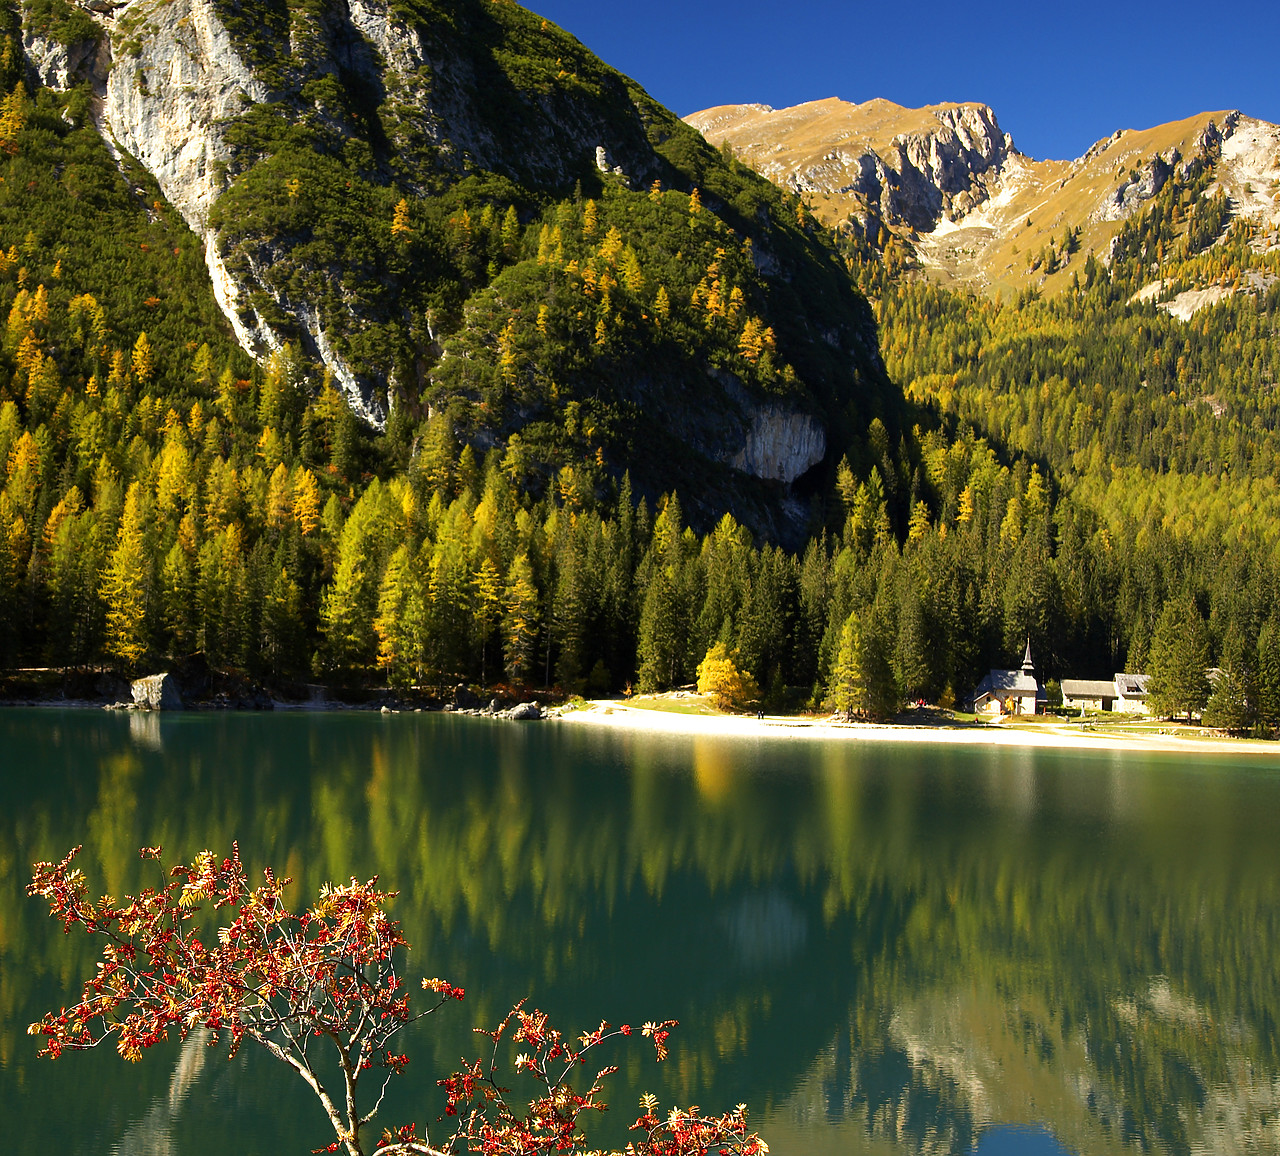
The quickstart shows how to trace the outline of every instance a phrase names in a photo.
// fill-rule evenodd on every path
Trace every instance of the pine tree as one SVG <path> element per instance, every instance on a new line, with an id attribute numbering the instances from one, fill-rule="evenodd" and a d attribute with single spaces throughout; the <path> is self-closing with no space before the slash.
<path id="1" fill-rule="evenodd" d="M 623 285 L 632 295 L 637 295 L 643 290 L 645 281 L 639 259 L 632 245 L 627 245 L 623 251 L 619 266 L 620 277 Z"/>
<path id="2" fill-rule="evenodd" d="M 519 218 L 514 205 L 508 207 L 503 219 L 501 236 L 504 252 L 509 258 L 516 259 L 521 233 Z"/>
<path id="3" fill-rule="evenodd" d="M 302 589 L 284 566 L 279 566 L 275 571 L 271 586 L 264 599 L 261 618 L 261 653 L 267 660 L 273 674 L 277 677 L 294 668 L 300 656 L 304 634 L 304 625 L 302 619 Z"/>
<path id="4" fill-rule="evenodd" d="M 1250 730 L 1258 720 L 1258 694 L 1257 657 L 1234 626 L 1229 632 L 1224 647 L 1220 672 L 1205 706 L 1203 718 L 1206 725 L 1226 730 L 1234 734 L 1241 734 Z"/>
<path id="5" fill-rule="evenodd" d="M 165 630 L 169 638 L 172 651 L 177 654 L 189 654 L 195 649 L 198 629 L 195 573 L 191 558 L 180 542 L 175 542 L 166 556 L 161 568 L 161 614 Z"/>
<path id="6" fill-rule="evenodd" d="M 639 691 L 646 693 L 671 687 L 676 681 L 682 641 L 678 617 L 678 602 L 674 584 L 665 569 L 659 569 L 648 582 L 644 595 L 639 623 L 637 655 L 639 666 L 637 679 Z"/>
<path id="7" fill-rule="evenodd" d="M 909 541 L 920 542 L 930 530 L 930 511 L 925 501 L 921 500 L 916 502 L 912 508 L 909 524 L 908 537 Z"/>
<path id="8" fill-rule="evenodd" d="M 78 510 L 80 502 L 69 497 L 58 505 L 66 505 L 67 513 L 57 521 L 48 544 L 47 587 L 50 596 L 51 656 L 57 664 L 82 663 L 98 652 L 102 640 L 103 610 L 98 591 L 105 560 L 102 537 L 95 512 Z M 12 591 L 6 593 L 3 575 L 5 550 L 0 549 L 0 604 L 13 604 Z M 4 519 L 0 516 L 0 542 L 4 535 Z M 0 620 L 5 615 L 0 608 Z"/>
<path id="9" fill-rule="evenodd" d="M 897 707 L 896 692 L 889 663 L 886 633 L 881 616 L 874 607 L 862 613 L 852 612 L 841 629 L 839 647 L 833 667 L 828 698 L 828 707 L 851 721 L 855 715 L 877 719 L 891 715 Z"/>
<path id="10" fill-rule="evenodd" d="M 30 109 L 24 85 L 20 80 L 13 90 L 0 104 L 0 149 L 12 155 L 17 155 L 18 150 L 17 138 L 26 126 Z"/>
<path id="11" fill-rule="evenodd" d="M 515 322 L 514 318 L 510 318 L 504 326 L 499 336 L 499 368 L 503 381 L 508 385 L 514 385 L 517 379 L 518 363 L 516 345 Z"/>

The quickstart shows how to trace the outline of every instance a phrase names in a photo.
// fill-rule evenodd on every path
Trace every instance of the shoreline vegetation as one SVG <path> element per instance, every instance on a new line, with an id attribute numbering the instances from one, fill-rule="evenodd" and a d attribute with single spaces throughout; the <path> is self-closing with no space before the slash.
<path id="1" fill-rule="evenodd" d="M 738 713 L 716 709 L 710 696 L 682 690 L 624 697 L 568 699 L 552 689 L 518 691 L 497 686 L 478 693 L 463 685 L 441 695 L 404 698 L 391 691 L 320 686 L 294 687 L 286 698 L 250 683 L 229 695 L 226 690 L 188 701 L 182 709 L 198 711 L 380 711 L 385 714 L 449 713 L 500 720 L 558 720 L 578 725 L 672 736 L 861 741 L 978 746 L 1031 747 L 1082 750 L 1280 755 L 1280 742 L 1236 736 L 1195 723 L 1102 713 L 1080 718 L 1051 715 L 1007 717 L 990 721 L 931 707 L 907 709 L 888 721 L 843 720 L 839 715 L 810 713 Z M 129 703 L 129 682 L 107 675 L 116 693 L 70 695 L 27 687 L 36 693 L 0 695 L 0 706 L 155 712 L 150 708 Z M 528 702 L 538 705 L 537 711 L 518 713 Z"/>

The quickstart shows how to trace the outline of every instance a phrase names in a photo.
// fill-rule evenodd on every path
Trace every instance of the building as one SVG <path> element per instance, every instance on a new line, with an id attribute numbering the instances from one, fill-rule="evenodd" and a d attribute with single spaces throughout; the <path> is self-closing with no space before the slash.
<path id="1" fill-rule="evenodd" d="M 1046 696 L 1035 677 L 1029 639 L 1021 668 L 1017 670 L 991 669 L 971 695 L 972 711 L 982 714 L 1034 714 L 1046 704 Z"/>
<path id="2" fill-rule="evenodd" d="M 1144 674 L 1116 673 L 1115 678 L 1116 697 L 1114 709 L 1118 712 L 1145 715 L 1149 713 L 1147 702 L 1148 694 L 1148 675 Z"/>
<path id="3" fill-rule="evenodd" d="M 1147 715 L 1148 676 L 1144 674 L 1117 673 L 1112 681 L 1063 679 L 1061 684 L 1064 708 Z"/>
<path id="4" fill-rule="evenodd" d="M 1118 697 L 1117 685 L 1115 681 L 1063 679 L 1061 683 L 1063 704 L 1064 708 L 1081 710 L 1112 711 L 1117 709 L 1116 704 Z M 1117 679 L 1123 676 L 1117 675 Z"/>

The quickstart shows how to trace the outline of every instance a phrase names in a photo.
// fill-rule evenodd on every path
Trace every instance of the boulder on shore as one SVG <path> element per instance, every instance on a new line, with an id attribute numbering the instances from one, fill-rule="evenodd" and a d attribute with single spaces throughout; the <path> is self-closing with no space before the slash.
<path id="1" fill-rule="evenodd" d="M 135 680 L 131 685 L 131 691 L 134 704 L 137 709 L 167 711 L 183 709 L 184 705 L 175 681 L 169 673 L 162 673 Z"/>
<path id="2" fill-rule="evenodd" d="M 514 721 L 529 721 L 540 720 L 542 716 L 541 708 L 537 701 L 520 704 L 511 709 L 507 717 Z"/>

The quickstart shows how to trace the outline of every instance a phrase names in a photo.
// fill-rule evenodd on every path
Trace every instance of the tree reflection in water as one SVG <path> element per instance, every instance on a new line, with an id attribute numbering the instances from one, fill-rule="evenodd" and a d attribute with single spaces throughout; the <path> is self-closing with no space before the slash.
<path id="1" fill-rule="evenodd" d="M 450 1024 L 411 1042 L 414 1067 L 389 1115 L 422 1120 L 435 1116 L 433 1077 L 475 1047 L 468 1033 L 528 994 L 567 1025 L 671 1015 L 683 1020 L 667 1067 L 624 1053 L 600 1142 L 626 1142 L 619 1126 L 641 1091 L 711 1109 L 746 1101 L 776 1153 L 995 1153 L 1003 1135 L 1054 1137 L 1068 1152 L 1280 1152 L 1279 974 L 1280 774 L 1257 762 L 862 744 L 675 739 L 430 716 L 317 715 L 159 718 L 146 726 L 96 713 L 11 711 L 0 716 L 0 744 L 10 755 L 0 793 L 0 1125 L 19 1151 L 56 1141 L 69 1152 L 122 1150 L 148 1128 L 153 1151 L 308 1151 L 323 1134 L 310 1106 L 271 1065 L 217 1059 L 194 1071 L 184 1049 L 131 1069 L 108 1055 L 37 1064 L 25 1024 L 66 999 L 93 967 L 88 943 L 64 937 L 22 893 L 26 865 L 85 843 L 85 867 L 117 896 L 138 885 L 137 846 L 159 844 L 178 857 L 238 841 L 251 868 L 274 865 L 296 878 L 299 902 L 327 880 L 376 874 L 402 893 L 396 909 L 425 971 L 465 982 L 469 999 Z M 185 1097 L 171 1101 L 170 1084 L 184 1070 Z"/>

